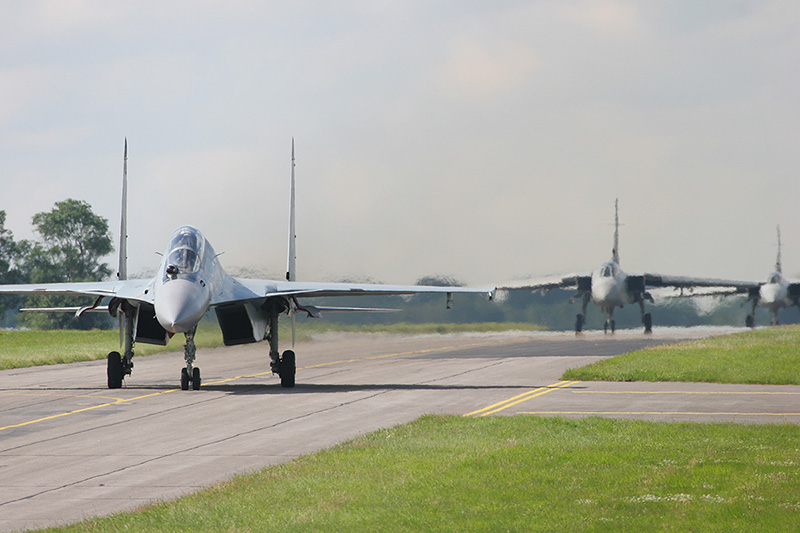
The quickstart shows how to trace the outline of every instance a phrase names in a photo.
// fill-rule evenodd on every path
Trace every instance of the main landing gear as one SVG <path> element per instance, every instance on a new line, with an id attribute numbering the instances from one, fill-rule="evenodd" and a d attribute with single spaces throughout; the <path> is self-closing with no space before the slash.
<path id="1" fill-rule="evenodd" d="M 279 351 L 278 338 L 278 321 L 279 315 L 285 308 L 280 307 L 277 302 L 269 312 L 269 330 L 267 337 L 270 348 L 271 370 L 280 377 L 281 386 L 285 388 L 295 387 L 296 363 L 296 357 L 294 351 L 290 350 L 285 350 L 281 356 Z"/>
<path id="2" fill-rule="evenodd" d="M 570 301 L 572 302 L 580 297 L 582 300 L 582 312 L 576 315 L 575 330 L 575 335 L 581 335 L 585 321 L 586 314 L 588 303 L 591 297 L 590 292 L 584 292 L 583 294 L 579 293 L 574 297 Z"/>
<path id="3" fill-rule="evenodd" d="M 133 309 L 127 302 L 121 302 L 122 310 L 121 325 L 123 329 L 124 355 L 116 351 L 110 352 L 107 357 L 107 385 L 109 389 L 117 389 L 122 387 L 122 383 L 125 376 L 131 375 L 133 367 L 133 322 L 134 318 Z"/>
<path id="4" fill-rule="evenodd" d="M 129 358 L 123 357 L 118 351 L 111 351 L 107 357 L 107 385 L 109 389 L 116 389 L 121 388 L 124 377 L 132 373 L 133 363 Z"/>

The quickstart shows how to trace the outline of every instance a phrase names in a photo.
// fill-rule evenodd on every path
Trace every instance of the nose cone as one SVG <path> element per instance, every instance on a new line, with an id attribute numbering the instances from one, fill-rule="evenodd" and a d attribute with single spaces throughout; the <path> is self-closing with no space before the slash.
<path id="1" fill-rule="evenodd" d="M 759 290 L 759 296 L 761 300 L 764 304 L 771 304 L 775 303 L 783 297 L 782 290 L 781 286 L 778 284 L 768 283 L 761 286 Z"/>
<path id="2" fill-rule="evenodd" d="M 183 279 L 175 279 L 167 282 L 158 288 L 155 298 L 155 310 L 157 319 L 164 329 L 172 333 L 183 333 L 191 330 L 200 320 L 209 308 L 210 294 L 207 288 L 198 283 Z"/>
<path id="3" fill-rule="evenodd" d="M 592 280 L 591 294 L 592 300 L 596 303 L 605 303 L 609 301 L 614 294 L 615 284 L 615 280 L 612 278 L 600 278 Z"/>

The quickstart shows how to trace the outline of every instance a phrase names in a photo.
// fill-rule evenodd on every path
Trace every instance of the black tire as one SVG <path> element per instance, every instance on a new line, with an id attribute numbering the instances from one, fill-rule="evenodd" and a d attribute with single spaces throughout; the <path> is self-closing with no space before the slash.
<path id="1" fill-rule="evenodd" d="M 115 351 L 109 353 L 107 357 L 107 383 L 109 389 L 116 389 L 121 388 L 123 379 L 123 367 L 120 353 Z"/>
<path id="2" fill-rule="evenodd" d="M 652 317 L 650 313 L 646 313 L 643 320 L 644 326 L 644 332 L 647 333 L 652 333 Z"/>
<path id="3" fill-rule="evenodd" d="M 611 333 L 613 334 L 615 331 L 615 321 L 613 320 L 610 321 L 610 325 Z"/>
<path id="4" fill-rule="evenodd" d="M 195 367 L 194 369 L 193 367 L 192 378 L 192 389 L 194 390 L 198 390 L 200 389 L 201 381 L 200 372 L 199 368 Z"/>
<path id="5" fill-rule="evenodd" d="M 181 373 L 181 389 L 184 390 L 188 390 L 189 386 L 189 378 L 188 373 L 186 368 L 182 368 Z"/>
<path id="6" fill-rule="evenodd" d="M 748 315 L 747 314 L 745 324 L 746 322 L 746 327 L 753 328 L 754 326 L 754 318 L 752 315 Z"/>
<path id="7" fill-rule="evenodd" d="M 280 364 L 280 372 L 281 386 L 287 388 L 294 387 L 295 383 L 296 365 L 296 358 L 295 353 L 291 350 L 286 350 L 283 354 Z"/>
<path id="8" fill-rule="evenodd" d="M 581 333 L 583 328 L 584 322 L 584 317 L 581 313 L 576 315 L 575 329 L 575 333 Z"/>

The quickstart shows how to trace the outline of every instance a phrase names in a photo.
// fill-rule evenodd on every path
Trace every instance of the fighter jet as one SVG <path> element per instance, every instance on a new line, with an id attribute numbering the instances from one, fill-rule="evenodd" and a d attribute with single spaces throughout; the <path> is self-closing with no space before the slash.
<path id="1" fill-rule="evenodd" d="M 775 271 L 769 274 L 766 282 L 754 282 L 748 289 L 748 297 L 746 302 L 751 302 L 751 310 L 746 319 L 746 327 L 755 327 L 755 312 L 757 307 L 764 307 L 769 309 L 771 317 L 771 325 L 778 325 L 778 311 L 783 308 L 794 306 L 800 307 L 800 282 L 787 280 L 782 274 L 781 253 L 781 241 L 780 226 L 777 227 L 778 248 Z"/>
<path id="2" fill-rule="evenodd" d="M 388 311 L 384 309 L 337 308 L 301 304 L 300 299 L 349 295 L 408 295 L 420 293 L 441 293 L 447 295 L 447 307 L 451 308 L 454 293 L 480 293 L 492 298 L 495 288 L 483 288 L 308 282 L 296 281 L 295 232 L 295 175 L 294 140 L 292 146 L 291 188 L 289 218 L 289 254 L 285 280 L 235 278 L 225 272 L 212 245 L 197 228 L 187 225 L 177 228 L 170 237 L 156 276 L 151 279 L 127 279 L 126 259 L 127 241 L 127 139 L 124 154 L 119 265 L 118 280 L 97 282 L 0 285 L 0 293 L 26 294 L 86 295 L 96 298 L 91 306 L 57 309 L 74 311 L 78 317 L 89 311 L 106 311 L 120 319 L 122 354 L 114 350 L 107 356 L 107 384 L 110 389 L 120 388 L 125 377 L 132 374 L 134 346 L 137 342 L 165 345 L 173 335 L 181 333 L 185 336 L 184 352 L 186 365 L 181 370 L 180 382 L 182 390 L 201 388 L 200 369 L 195 366 L 196 350 L 194 339 L 198 324 L 209 310 L 214 309 L 226 346 L 268 340 L 271 371 L 279 376 L 282 387 L 295 386 L 296 358 L 294 350 L 286 350 L 280 355 L 278 340 L 278 319 L 284 313 L 293 319 L 299 311 L 315 318 L 328 311 Z"/>
<path id="3" fill-rule="evenodd" d="M 652 273 L 627 274 L 620 268 L 618 199 L 615 201 L 614 238 L 611 259 L 590 273 L 570 274 L 554 280 L 529 281 L 499 285 L 498 290 L 526 289 L 535 291 L 541 290 L 577 288 L 577 294 L 571 298 L 571 302 L 579 300 L 583 303 L 581 313 L 576 315 L 575 330 L 576 334 L 582 333 L 586 320 L 587 305 L 590 301 L 600 307 L 605 315 L 604 331 L 613 333 L 615 329 L 614 310 L 629 304 L 638 304 L 645 333 L 652 333 L 652 316 L 645 308 L 645 302 L 654 300 L 647 288 L 672 287 L 679 290 L 707 287 L 744 288 L 750 286 L 747 282 L 732 280 L 678 276 L 669 276 Z"/>

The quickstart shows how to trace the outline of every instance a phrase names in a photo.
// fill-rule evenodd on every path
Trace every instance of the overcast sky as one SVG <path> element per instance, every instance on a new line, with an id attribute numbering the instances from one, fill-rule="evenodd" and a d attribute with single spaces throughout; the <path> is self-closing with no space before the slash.
<path id="1" fill-rule="evenodd" d="M 0 205 L 16 238 L 33 238 L 30 218 L 69 197 L 86 201 L 109 222 L 117 240 L 124 136 L 129 142 L 129 270 L 154 269 L 171 232 L 181 224 L 197 225 L 214 245 L 225 267 L 253 267 L 281 276 L 285 271 L 291 139 L 296 141 L 298 280 L 370 279 L 388 283 L 410 283 L 428 274 L 450 275 L 469 284 L 499 283 L 524 277 L 590 270 L 611 257 L 614 199 L 620 202 L 622 268 L 626 270 L 762 280 L 775 264 L 777 223 L 782 225 L 784 272 L 800 277 L 800 4 L 795 0 L 723 1 L 408 1 L 269 2 L 12 0 L 0 3 Z"/>

